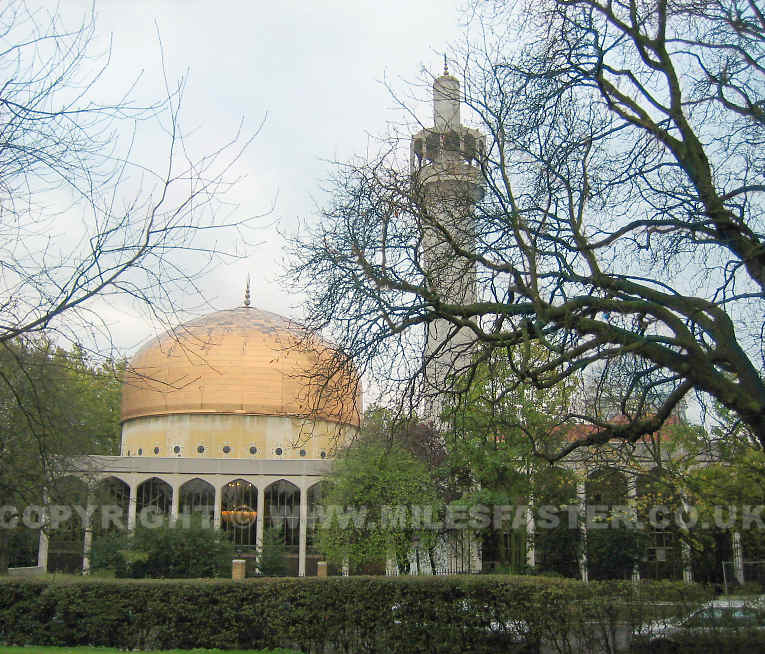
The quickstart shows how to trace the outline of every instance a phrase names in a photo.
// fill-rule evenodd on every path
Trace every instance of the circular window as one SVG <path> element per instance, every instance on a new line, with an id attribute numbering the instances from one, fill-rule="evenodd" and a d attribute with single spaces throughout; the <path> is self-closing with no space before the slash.
<path id="1" fill-rule="evenodd" d="M 197 452 L 201 454 L 202 453 L 204 453 L 205 449 L 203 445 L 199 445 L 197 448 Z"/>
<path id="2" fill-rule="evenodd" d="M 283 452 L 282 449 L 283 448 L 276 448 L 275 453 L 277 456 L 281 456 Z"/>
<path id="3" fill-rule="evenodd" d="M 300 451 L 300 455 L 301 457 L 305 457 L 306 455 L 306 451 L 305 449 L 301 449 Z"/>
<path id="4" fill-rule="evenodd" d="M 155 447 L 153 451 L 155 455 L 159 454 L 160 449 L 158 448 L 160 447 Z"/>
<path id="5" fill-rule="evenodd" d="M 141 456 L 142 454 L 142 448 L 139 448 L 138 451 L 138 455 Z"/>
<path id="6" fill-rule="evenodd" d="M 258 449 L 254 446 L 251 446 L 249 449 L 250 454 L 252 455 L 256 454 L 257 450 Z"/>
<path id="7" fill-rule="evenodd" d="M 174 445 L 173 451 L 175 454 L 179 454 L 181 451 L 181 450 L 180 446 L 176 445 L 175 447 Z"/>
<path id="8" fill-rule="evenodd" d="M 230 453 L 231 449 L 230 446 L 227 445 L 222 448 L 222 451 L 227 454 Z"/>
<path id="9" fill-rule="evenodd" d="M 325 459 L 326 457 L 326 453 L 325 451 L 321 451 L 320 455 L 322 459 Z"/>

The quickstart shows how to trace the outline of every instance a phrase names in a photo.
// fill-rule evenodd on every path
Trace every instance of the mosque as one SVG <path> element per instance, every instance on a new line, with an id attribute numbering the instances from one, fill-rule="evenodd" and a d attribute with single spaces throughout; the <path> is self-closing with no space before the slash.
<path id="1" fill-rule="evenodd" d="M 173 521 L 195 512 L 206 513 L 215 527 L 229 530 L 237 550 L 256 554 L 266 527 L 282 530 L 288 552 L 290 572 L 300 576 L 316 574 L 318 554 L 311 549 L 316 507 L 321 499 L 322 479 L 330 471 L 332 454 L 359 429 L 362 411 L 361 384 L 351 368 L 343 378 L 315 380 L 316 363 L 337 354 L 331 346 L 308 337 L 299 325 L 284 317 L 250 306 L 249 283 L 242 307 L 215 312 L 189 322 L 145 344 L 131 360 L 122 388 L 120 456 L 90 456 L 82 459 L 82 476 L 101 489 L 96 503 L 109 502 L 121 507 L 130 531 L 144 511 L 159 511 Z M 466 187 L 477 198 L 480 187 L 480 160 L 485 150 L 484 136 L 460 124 L 459 81 L 445 70 L 434 82 L 433 111 L 434 127 L 412 136 L 412 168 L 434 201 L 430 209 L 446 221 L 463 220 L 471 211 L 460 204 L 459 217 L 447 215 Z M 475 278 L 469 271 L 434 273 L 443 258 L 437 255 L 442 246 L 436 233 L 425 234 L 425 256 L 444 293 L 463 299 L 474 295 Z M 429 378 L 434 382 L 447 361 L 464 360 L 468 345 L 465 338 L 452 339 L 457 348 L 443 348 L 441 363 L 433 354 L 440 340 L 447 340 L 450 327 L 445 321 L 435 321 L 429 330 L 426 351 Z M 82 572 L 89 572 L 92 530 L 84 529 Z M 38 566 L 48 569 L 49 538 L 41 531 Z"/>
<path id="2" fill-rule="evenodd" d="M 298 323 L 250 305 L 249 284 L 241 307 L 215 312 L 191 321 L 147 343 L 132 359 L 123 384 L 121 455 L 84 457 L 81 475 L 96 483 L 112 503 L 122 507 L 127 529 L 133 529 L 145 510 L 158 511 L 174 521 L 199 511 L 216 527 L 229 532 L 237 550 L 255 556 L 266 528 L 281 530 L 287 548 L 291 575 L 316 575 L 319 555 L 312 547 L 317 508 L 322 498 L 322 480 L 331 469 L 333 453 L 359 430 L 362 412 L 361 385 L 354 369 L 328 383 L 311 375 L 317 363 L 338 354 L 329 344 L 308 337 Z M 412 179 L 423 187 L 431 215 L 453 227 L 470 221 L 470 205 L 482 194 L 480 163 L 486 147 L 483 135 L 460 124 L 459 82 L 446 71 L 434 81 L 434 127 L 417 132 L 411 139 Z M 451 257 L 446 267 L 441 252 L 445 246 L 436 230 L 423 233 L 423 257 L 444 297 L 459 303 L 476 297 L 475 274 L 469 263 Z M 447 322 L 436 320 L 429 325 L 425 344 L 426 378 L 435 390 L 443 371 L 457 368 L 470 358 L 470 337 Z M 590 462 L 572 460 L 569 464 L 579 471 L 575 500 L 584 508 L 589 497 L 602 502 Z M 479 571 L 483 562 L 477 547 L 460 556 L 468 567 L 450 568 L 454 555 L 445 554 L 443 571 Z M 529 505 L 522 556 L 528 566 L 535 567 L 534 516 Z M 621 501 L 638 498 L 640 476 L 616 474 Z M 657 541 L 648 558 L 661 577 L 667 553 L 678 546 Z M 78 550 L 83 572 L 88 573 L 93 531 L 85 529 Z M 732 553 L 736 577 L 744 580 L 740 534 L 732 534 Z M 41 532 L 37 568 L 48 569 L 49 537 Z M 693 573 L 685 551 L 682 568 L 669 575 L 692 581 Z M 588 565 L 585 551 L 579 557 L 579 577 L 588 580 Z M 637 469 L 650 465 L 650 456 L 633 460 Z M 463 224 L 468 239 L 471 225 Z"/>
<path id="3" fill-rule="evenodd" d="M 173 521 L 193 512 L 205 512 L 215 527 L 230 530 L 237 550 L 254 553 L 266 527 L 282 530 L 292 575 L 316 574 L 317 555 L 310 550 L 309 522 L 321 494 L 321 481 L 330 469 L 330 455 L 358 429 L 361 415 L 361 386 L 351 371 L 346 379 L 336 380 L 330 392 L 308 374 L 322 357 L 333 355 L 330 346 L 307 338 L 300 326 L 283 317 L 251 306 L 248 291 L 242 307 L 215 312 L 187 323 L 149 342 L 134 355 L 123 383 L 121 412 L 122 435 L 120 456 L 91 456 L 83 459 L 83 474 L 127 515 L 127 529 L 133 529 L 144 511 L 160 512 Z M 48 542 L 42 535 L 38 563 L 47 568 Z M 89 571 L 90 532 L 85 532 L 83 571 Z"/>

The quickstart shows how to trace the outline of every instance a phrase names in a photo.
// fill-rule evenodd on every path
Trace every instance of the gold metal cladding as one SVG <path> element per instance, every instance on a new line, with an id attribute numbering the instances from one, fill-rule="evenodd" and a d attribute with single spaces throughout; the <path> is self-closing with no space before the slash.
<path id="1" fill-rule="evenodd" d="M 300 326 L 281 316 L 251 307 L 240 307 L 235 309 L 220 311 L 186 323 L 174 331 L 151 341 L 136 354 L 125 377 L 122 392 L 122 421 L 138 417 L 177 414 L 230 414 L 292 416 L 309 416 L 338 423 L 358 426 L 360 421 L 360 384 L 354 370 L 336 377 L 329 382 L 314 374 L 318 363 L 328 362 L 335 353 L 327 344 L 314 342 L 308 347 Z"/>

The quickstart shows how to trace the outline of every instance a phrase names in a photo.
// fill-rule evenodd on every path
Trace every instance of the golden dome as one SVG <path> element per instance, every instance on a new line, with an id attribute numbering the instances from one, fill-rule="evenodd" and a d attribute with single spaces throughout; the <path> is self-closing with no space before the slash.
<path id="1" fill-rule="evenodd" d="M 124 380 L 122 398 L 122 422 L 141 417 L 180 414 L 237 414 L 261 416 L 307 416 L 332 422 L 358 426 L 360 417 L 360 385 L 353 370 L 327 383 L 311 374 L 319 360 L 328 360 L 334 351 L 325 344 L 307 340 L 300 325 L 276 314 L 246 306 L 213 313 L 191 321 L 149 342 L 132 359 Z"/>

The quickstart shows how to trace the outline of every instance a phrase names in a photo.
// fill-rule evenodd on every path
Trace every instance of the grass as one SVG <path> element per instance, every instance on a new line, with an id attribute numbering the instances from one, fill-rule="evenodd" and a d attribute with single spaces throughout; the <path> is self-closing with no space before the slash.
<path id="1" fill-rule="evenodd" d="M 2 654 L 125 654 L 124 650 L 119 650 L 114 648 L 92 647 L 55 647 L 26 646 L 22 647 L 1 647 Z M 302 654 L 299 652 L 280 648 L 273 650 L 230 650 L 208 649 L 178 650 L 146 651 L 141 654 Z"/>

